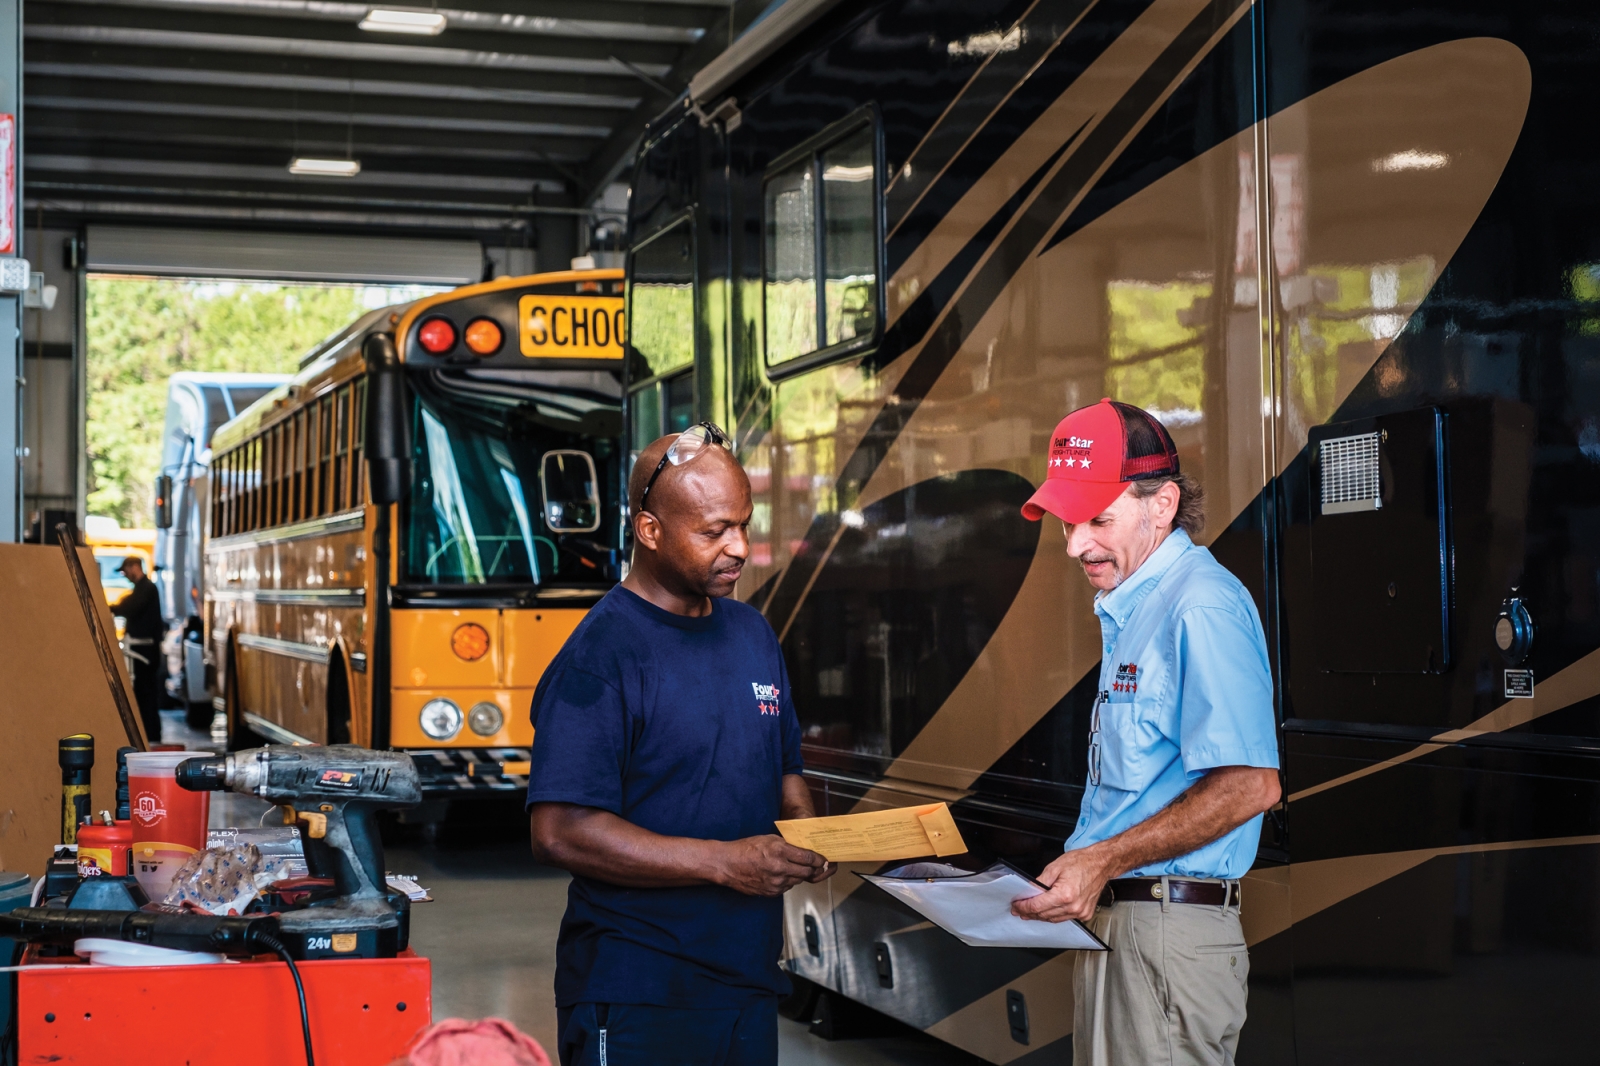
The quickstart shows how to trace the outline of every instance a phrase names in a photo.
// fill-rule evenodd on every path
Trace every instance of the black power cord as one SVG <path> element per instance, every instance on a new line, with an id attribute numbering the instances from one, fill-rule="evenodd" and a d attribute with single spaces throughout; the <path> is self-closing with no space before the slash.
<path id="1" fill-rule="evenodd" d="M 259 931 L 253 938 L 255 943 L 279 956 L 286 964 L 293 979 L 296 987 L 303 1037 L 305 1046 L 306 1066 L 315 1066 L 313 1046 L 304 987 L 296 966 L 295 961 L 286 948 L 277 938 Z"/>

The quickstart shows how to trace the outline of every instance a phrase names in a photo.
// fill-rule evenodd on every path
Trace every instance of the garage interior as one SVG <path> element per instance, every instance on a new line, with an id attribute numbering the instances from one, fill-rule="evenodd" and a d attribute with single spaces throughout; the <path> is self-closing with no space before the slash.
<path id="1" fill-rule="evenodd" d="M 28 291 L 0 293 L 0 321 L 17 321 L 20 343 L 0 346 L 0 370 L 18 378 L 14 403 L 0 402 L 0 438 L 16 435 L 17 463 L 0 465 L 0 540 L 50 542 L 53 523 L 68 517 L 83 529 L 89 476 L 86 453 L 87 279 L 93 274 L 209 279 L 451 286 L 541 271 L 623 265 L 628 166 L 645 123 L 678 96 L 690 79 L 764 13 L 767 0 L 475 0 L 472 9 L 431 7 L 407 25 L 382 24 L 369 4 L 306 0 L 44 0 L 23 6 L 13 0 L 0 11 L 0 110 L 19 115 L 20 145 L 10 217 L 33 276 Z M 506 1017 L 555 1052 L 554 949 L 569 876 L 533 862 L 519 804 L 462 804 L 440 826 L 395 826 L 388 852 L 391 871 L 416 876 L 434 898 L 417 909 L 413 945 L 433 963 L 433 1017 Z M 839 1022 L 840 1041 L 820 1040 L 802 1022 L 782 1022 L 784 1063 L 964 1063 L 978 1060 L 881 1017 Z M 164 711 L 162 741 L 216 751 L 213 739 L 188 727 L 181 711 Z M 212 824 L 244 824 L 260 812 L 232 795 L 212 807 Z"/>

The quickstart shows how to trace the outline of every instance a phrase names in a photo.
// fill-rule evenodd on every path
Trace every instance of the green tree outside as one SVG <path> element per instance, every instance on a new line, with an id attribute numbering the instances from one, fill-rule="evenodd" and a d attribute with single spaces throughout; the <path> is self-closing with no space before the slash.
<path id="1" fill-rule="evenodd" d="M 88 283 L 87 431 L 89 460 L 88 513 L 115 517 L 124 528 L 152 526 L 153 481 L 158 472 L 168 379 L 176 371 L 289 373 L 295 370 L 303 354 L 371 308 L 416 297 L 435 290 L 418 287 L 307 285 L 91 276 Z"/>

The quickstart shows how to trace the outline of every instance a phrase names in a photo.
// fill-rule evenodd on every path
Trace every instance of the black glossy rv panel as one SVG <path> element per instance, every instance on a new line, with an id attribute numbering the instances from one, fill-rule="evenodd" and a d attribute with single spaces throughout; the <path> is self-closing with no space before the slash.
<path id="1" fill-rule="evenodd" d="M 1089 587 L 1064 550 L 1059 522 L 1025 523 L 1018 506 L 1042 479 L 1048 434 L 1063 413 L 1108 395 L 1157 411 L 1207 495 L 1206 545 L 1252 592 L 1267 634 L 1281 725 L 1285 802 L 1269 814 L 1244 897 L 1252 996 L 1238 1061 L 1269 1064 L 1569 1062 L 1595 1058 L 1600 925 L 1591 887 L 1600 862 L 1600 212 L 1599 9 L 1545 0 L 1036 0 L 873 0 L 833 8 L 728 91 L 741 117 L 732 130 L 678 101 L 645 134 L 633 185 L 629 376 L 633 446 L 704 417 L 728 427 L 753 483 L 752 553 L 737 595 L 763 611 L 785 647 L 818 808 L 833 813 L 948 799 L 976 860 L 999 855 L 1036 870 L 1058 852 L 1076 820 L 1101 641 Z M 966 948 L 846 872 L 786 899 L 790 969 L 999 1064 L 1070 1062 L 1070 960 L 1047 953 Z M 824 148 L 858 127 L 873 133 L 853 154 L 830 161 Z"/>

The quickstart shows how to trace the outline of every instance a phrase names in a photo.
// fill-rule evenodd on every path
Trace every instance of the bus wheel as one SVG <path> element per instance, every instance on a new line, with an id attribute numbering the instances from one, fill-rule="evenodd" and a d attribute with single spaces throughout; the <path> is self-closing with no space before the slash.
<path id="1" fill-rule="evenodd" d="M 336 653 L 330 661 L 327 687 L 325 733 L 327 744 L 350 744 L 352 735 L 351 704 L 349 693 L 349 682 L 343 657 Z"/>
<path id="2" fill-rule="evenodd" d="M 227 674 L 224 689 L 224 696 L 228 729 L 227 750 L 234 751 L 265 746 L 267 741 L 251 729 L 243 716 L 239 690 L 236 644 L 230 637 L 227 654 Z"/>

